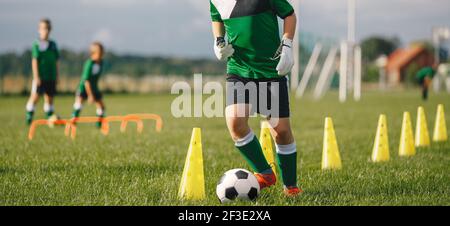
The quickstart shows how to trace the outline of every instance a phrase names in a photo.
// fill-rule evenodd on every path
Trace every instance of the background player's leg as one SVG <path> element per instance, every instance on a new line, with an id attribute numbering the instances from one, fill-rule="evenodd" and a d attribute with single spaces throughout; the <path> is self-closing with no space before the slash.
<path id="1" fill-rule="evenodd" d="M 428 99 L 429 87 L 431 83 L 431 79 L 428 77 L 427 76 L 424 80 L 423 85 L 423 91 L 422 96 L 423 100 L 427 100 Z"/>
<path id="2" fill-rule="evenodd" d="M 36 105 L 39 99 L 39 95 L 37 92 L 33 91 L 31 93 L 28 101 L 26 105 L 26 121 L 29 126 L 32 122 L 34 114 L 35 108 Z"/>
<path id="3" fill-rule="evenodd" d="M 44 112 L 46 113 L 46 117 L 48 118 L 54 114 L 53 98 L 54 97 L 48 94 L 44 94 Z"/>
<path id="4" fill-rule="evenodd" d="M 248 104 L 235 104 L 227 107 L 226 110 L 226 120 L 229 131 L 232 138 L 235 142 L 236 147 L 250 165 L 255 172 L 260 173 L 267 174 L 271 174 L 272 172 L 271 168 L 264 156 L 262 149 L 259 142 L 257 138 L 253 132 L 248 125 L 248 122 L 250 109 Z"/>
<path id="5" fill-rule="evenodd" d="M 271 131 L 272 135 L 275 139 L 278 163 L 281 171 L 281 175 L 283 182 L 286 187 L 297 187 L 297 152 L 296 145 L 291 128 L 289 118 L 280 118 L 272 121 L 277 121 L 277 124 L 272 126 Z"/>
<path id="6" fill-rule="evenodd" d="M 102 121 L 105 116 L 105 106 L 103 100 L 99 99 L 101 100 L 96 100 L 96 108 L 97 106 L 96 114 L 98 118 L 99 116 L 99 120 L 96 124 L 97 127 L 100 128 L 101 128 L 102 124 Z"/>
<path id="7" fill-rule="evenodd" d="M 80 96 L 76 96 L 74 105 L 73 106 L 72 118 L 78 118 L 81 112 L 83 106 L 84 100 L 84 98 Z"/>

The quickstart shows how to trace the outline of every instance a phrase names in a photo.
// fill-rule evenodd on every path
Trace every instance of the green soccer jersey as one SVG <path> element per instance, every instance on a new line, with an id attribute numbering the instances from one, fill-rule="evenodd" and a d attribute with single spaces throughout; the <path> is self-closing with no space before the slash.
<path id="1" fill-rule="evenodd" d="M 32 49 L 32 55 L 33 59 L 37 59 L 38 63 L 38 68 L 39 78 L 44 81 L 55 81 L 57 76 L 57 62 L 59 58 L 59 52 L 57 46 L 55 42 L 51 40 L 45 41 L 41 40 L 37 40 L 33 42 Z"/>
<path id="2" fill-rule="evenodd" d="M 85 62 L 82 77 L 79 85 L 79 89 L 82 93 L 86 91 L 85 86 L 85 81 L 89 81 L 92 92 L 97 93 L 99 92 L 98 86 L 98 82 L 103 70 L 103 62 L 99 62 L 99 63 L 93 61 L 93 60 L 90 59 Z"/>
<path id="3" fill-rule="evenodd" d="M 284 19 L 294 13 L 294 9 L 287 0 L 210 0 L 210 10 L 212 21 L 217 22 L 223 22 L 225 27 L 228 42 L 233 45 L 235 52 L 228 60 L 227 67 L 227 73 L 236 75 L 247 78 L 259 79 L 262 78 L 275 78 L 279 76 L 275 68 L 280 60 L 273 58 L 281 42 L 279 32 L 277 16 Z"/>
<path id="4" fill-rule="evenodd" d="M 427 77 L 433 78 L 436 72 L 432 67 L 425 67 L 423 68 L 417 72 L 416 77 L 416 79 L 420 81 L 420 82 L 424 82 L 422 81 Z"/>

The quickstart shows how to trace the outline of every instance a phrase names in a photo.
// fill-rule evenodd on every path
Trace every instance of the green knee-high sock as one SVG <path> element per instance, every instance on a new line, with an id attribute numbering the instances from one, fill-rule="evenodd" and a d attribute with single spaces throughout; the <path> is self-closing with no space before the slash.
<path id="1" fill-rule="evenodd" d="M 96 114 L 99 119 L 100 120 L 96 122 L 96 124 L 97 128 L 101 128 L 102 127 L 102 123 L 104 116 L 105 118 L 104 110 L 102 109 L 98 109 Z"/>
<path id="2" fill-rule="evenodd" d="M 72 117 L 73 118 L 78 118 L 80 116 L 82 109 L 82 104 L 83 103 L 75 102 L 73 106 Z"/>
<path id="3" fill-rule="evenodd" d="M 27 125 L 31 125 L 31 124 L 33 120 L 34 113 L 35 107 L 33 103 L 29 102 L 29 104 L 28 102 L 25 108 L 26 108 L 26 121 Z"/>
<path id="4" fill-rule="evenodd" d="M 253 131 L 246 136 L 242 139 L 236 142 L 235 145 L 242 155 L 250 165 L 255 172 L 260 173 L 265 173 L 271 168 L 264 156 L 262 149 L 258 140 L 254 134 Z"/>
<path id="5" fill-rule="evenodd" d="M 297 155 L 295 142 L 294 144 L 286 145 L 277 145 L 277 161 L 281 172 L 281 176 L 283 181 L 284 186 L 297 186 Z"/>
<path id="6" fill-rule="evenodd" d="M 32 122 L 33 120 L 34 111 L 27 111 L 26 114 L 26 121 L 29 126 Z"/>
<path id="7" fill-rule="evenodd" d="M 81 109 L 74 109 L 72 113 L 72 117 L 74 118 L 78 118 L 81 112 Z"/>
<path id="8" fill-rule="evenodd" d="M 96 122 L 96 126 L 97 128 L 101 128 L 102 127 L 102 123 L 104 116 L 102 115 L 97 117 L 100 119 Z"/>

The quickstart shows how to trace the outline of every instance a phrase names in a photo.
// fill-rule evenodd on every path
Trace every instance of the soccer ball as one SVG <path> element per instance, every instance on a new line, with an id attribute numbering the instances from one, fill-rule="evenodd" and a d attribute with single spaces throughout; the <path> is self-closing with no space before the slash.
<path id="1" fill-rule="evenodd" d="M 241 200 L 250 201 L 256 200 L 258 196 L 260 191 L 260 187 L 258 182 L 254 174 L 244 169 L 233 169 L 226 172 L 221 178 L 216 188 L 216 193 L 221 203 L 225 203 L 230 202 L 237 199 Z"/>

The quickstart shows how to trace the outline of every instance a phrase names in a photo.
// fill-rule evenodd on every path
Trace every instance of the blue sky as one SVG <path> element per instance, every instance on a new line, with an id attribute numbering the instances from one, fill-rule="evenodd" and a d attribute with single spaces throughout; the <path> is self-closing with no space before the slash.
<path id="1" fill-rule="evenodd" d="M 108 48 L 121 53 L 135 53 L 139 54 L 190 57 L 212 57 L 212 40 L 209 21 L 209 4 L 207 0 L 0 0 L 0 52 L 9 51 L 20 51 L 30 46 L 32 41 L 37 35 L 37 21 L 42 17 L 48 17 L 52 19 L 54 26 L 53 38 L 57 40 L 60 46 L 66 47 L 77 50 L 85 49 L 92 40 L 102 40 Z M 398 36 L 405 43 L 415 40 L 430 38 L 432 26 L 450 26 L 450 0 L 358 0 L 358 11 L 357 38 L 362 39 L 371 35 Z M 300 19 L 300 32 L 307 32 L 322 36 L 340 39 L 346 37 L 346 0 L 292 0 L 301 2 L 301 7 L 298 12 Z"/>

